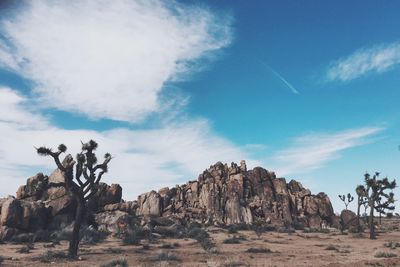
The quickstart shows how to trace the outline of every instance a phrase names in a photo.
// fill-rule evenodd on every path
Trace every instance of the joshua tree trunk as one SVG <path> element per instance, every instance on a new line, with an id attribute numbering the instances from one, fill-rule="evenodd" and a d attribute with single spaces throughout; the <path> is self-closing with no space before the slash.
<path id="1" fill-rule="evenodd" d="M 361 202 L 361 197 L 359 195 L 358 199 L 358 203 L 357 214 L 357 222 L 358 232 L 362 232 L 361 231 L 360 214 Z"/>
<path id="2" fill-rule="evenodd" d="M 72 236 L 69 245 L 69 257 L 72 258 L 76 258 L 77 256 L 78 249 L 79 245 L 79 234 L 82 222 L 84 217 L 85 211 L 85 205 L 84 198 L 79 196 L 78 195 L 75 199 L 77 200 L 77 205 L 74 224 L 73 229 Z"/>
<path id="3" fill-rule="evenodd" d="M 370 214 L 369 218 L 370 230 L 370 239 L 374 239 L 376 238 L 375 234 L 374 219 L 374 202 L 373 200 L 369 201 L 373 203 L 370 203 Z"/>

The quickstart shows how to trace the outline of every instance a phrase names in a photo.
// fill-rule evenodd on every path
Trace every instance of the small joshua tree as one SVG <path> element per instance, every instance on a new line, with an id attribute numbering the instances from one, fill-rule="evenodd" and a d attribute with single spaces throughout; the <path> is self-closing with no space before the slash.
<path id="1" fill-rule="evenodd" d="M 66 190 L 72 195 L 77 204 L 72 235 L 69 245 L 68 254 L 70 258 L 76 258 L 79 244 L 79 232 L 87 211 L 86 205 L 88 200 L 97 192 L 99 183 L 102 177 L 108 170 L 108 164 L 112 158 L 109 152 L 105 154 L 103 163 L 97 164 L 97 159 L 94 151 L 97 149 L 98 145 L 95 141 L 91 140 L 87 143 L 82 143 L 82 147 L 81 152 L 76 155 L 76 162 L 70 154 L 67 155 L 62 163 L 59 158 L 61 154 L 66 152 L 67 148 L 64 144 L 60 144 L 57 151 L 55 153 L 51 148 L 43 147 L 37 148 L 37 153 L 42 156 L 51 156 L 64 177 Z M 82 175 L 85 180 L 81 180 Z"/>
<path id="2" fill-rule="evenodd" d="M 396 180 L 389 181 L 387 177 L 379 180 L 379 174 L 377 171 L 372 177 L 367 172 L 364 176 L 365 182 L 364 192 L 363 193 L 366 197 L 370 211 L 369 221 L 370 231 L 370 239 L 375 239 L 376 237 L 374 223 L 374 211 L 377 210 L 385 214 L 385 210 L 394 210 L 394 196 L 393 192 L 387 193 L 386 190 L 393 190 L 396 186 Z"/>
<path id="3" fill-rule="evenodd" d="M 358 185 L 355 191 L 356 191 L 357 197 L 358 197 L 357 202 L 357 219 L 358 231 L 361 232 L 360 213 L 361 206 L 366 205 L 368 204 L 368 202 L 366 198 L 366 194 L 365 187 L 362 185 Z M 366 213 L 366 207 L 364 206 L 364 213 Z"/>
<path id="4" fill-rule="evenodd" d="M 346 195 L 339 195 L 339 198 L 343 201 L 345 205 L 345 208 L 347 211 L 349 203 L 353 201 L 354 199 L 353 195 L 352 197 L 350 193 L 349 194 L 348 192 L 347 197 L 346 199 Z"/>

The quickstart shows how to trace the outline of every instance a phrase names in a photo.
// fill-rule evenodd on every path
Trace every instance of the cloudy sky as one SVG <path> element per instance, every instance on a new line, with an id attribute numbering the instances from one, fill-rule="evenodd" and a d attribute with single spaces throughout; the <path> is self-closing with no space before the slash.
<path id="1" fill-rule="evenodd" d="M 362 182 L 364 171 L 376 171 L 395 179 L 400 172 L 400 108 L 400 22 L 398 2 L 354 1 L 325 2 L 267 1 L 144 1 L 125 0 L 109 1 L 66 1 L 1 1 L 0 10 L 0 195 L 15 194 L 18 185 L 37 172 L 49 173 L 55 166 L 50 159 L 37 156 L 33 147 L 43 145 L 54 147 L 64 142 L 73 154 L 79 150 L 80 140 L 94 139 L 100 144 L 99 153 L 109 152 L 115 156 L 104 179 L 108 183 L 121 183 L 125 199 L 135 199 L 139 193 L 196 179 L 198 174 L 217 161 L 228 162 L 246 160 L 249 167 L 262 166 L 286 178 L 299 180 L 315 193 L 324 191 L 330 195 L 336 210 L 343 208 L 336 195 L 354 191 L 355 186 Z"/>

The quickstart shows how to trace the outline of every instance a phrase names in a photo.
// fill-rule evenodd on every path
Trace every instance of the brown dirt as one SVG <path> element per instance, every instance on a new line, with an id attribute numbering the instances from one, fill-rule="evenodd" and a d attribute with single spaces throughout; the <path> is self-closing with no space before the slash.
<path id="1" fill-rule="evenodd" d="M 362 238 L 351 235 L 341 235 L 337 232 L 325 233 L 304 233 L 300 231 L 291 234 L 271 232 L 263 233 L 259 239 L 253 231 L 240 231 L 235 234 L 230 234 L 225 230 L 215 228 L 209 230 L 210 235 L 217 248 L 217 253 L 206 252 L 194 239 L 161 239 L 153 243 L 143 242 L 142 244 L 149 244 L 149 249 L 143 249 L 143 245 L 129 246 L 122 246 L 120 239 L 110 238 L 103 242 L 93 246 L 81 245 L 80 250 L 81 261 L 69 261 L 61 259 L 51 263 L 44 263 L 35 258 L 50 250 L 55 251 L 66 251 L 67 245 L 65 241 L 52 248 L 48 248 L 46 243 L 36 243 L 35 248 L 27 254 L 15 252 L 24 245 L 10 244 L 0 244 L 0 256 L 6 258 L 0 266 L 99 266 L 115 259 L 126 259 L 130 266 L 206 266 L 210 267 L 225 266 L 327 266 L 331 267 L 358 266 L 400 266 L 400 248 L 391 249 L 384 246 L 385 242 L 392 241 L 400 243 L 400 232 L 381 233 L 376 240 L 369 240 L 366 232 Z M 152 261 L 161 251 L 172 253 L 178 257 L 180 261 Z M 224 244 L 223 241 L 234 235 L 246 238 L 238 244 Z M 390 252 L 399 255 L 391 258 L 375 258 L 376 252 Z M 245 252 L 250 248 L 259 248 L 270 249 L 272 252 L 254 253 Z M 170 248 L 166 247 L 165 244 L 169 244 Z"/>

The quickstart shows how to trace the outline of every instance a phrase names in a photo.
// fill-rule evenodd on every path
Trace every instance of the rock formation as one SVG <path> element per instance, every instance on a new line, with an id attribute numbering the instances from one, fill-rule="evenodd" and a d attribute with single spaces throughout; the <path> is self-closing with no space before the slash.
<path id="1" fill-rule="evenodd" d="M 117 183 L 110 186 L 104 183 L 100 183 L 97 193 L 87 207 L 91 212 L 91 218 L 87 219 L 89 224 L 94 224 L 113 233 L 119 233 L 126 230 L 134 217 L 142 218 L 142 223 L 151 225 L 152 230 L 164 230 L 176 229 L 177 225 L 195 221 L 200 223 L 218 225 L 243 224 L 250 224 L 256 220 L 276 226 L 290 226 L 319 228 L 323 225 L 333 225 L 335 218 L 332 206 L 328 196 L 323 193 L 313 195 L 298 182 L 291 180 L 288 184 L 284 178 L 277 178 L 275 174 L 260 167 L 248 171 L 244 160 L 238 165 L 233 163 L 229 166 L 220 162 L 216 163 L 199 175 L 198 179 L 172 188 L 165 188 L 140 195 L 136 201 L 122 201 L 122 189 Z M 76 204 L 63 186 L 64 179 L 57 169 L 49 177 L 40 173 L 28 179 L 26 183 L 17 190 L 16 197 L 0 198 L 0 239 L 8 239 L 19 233 L 31 233 L 41 229 L 52 230 L 62 229 L 72 222 Z"/>
<path id="2" fill-rule="evenodd" d="M 158 216 L 183 219 L 189 221 L 193 220 L 203 223 L 219 225 L 225 225 L 245 223 L 250 224 L 257 219 L 275 225 L 288 226 L 294 224 L 315 228 L 320 228 L 322 224 L 329 225 L 334 221 L 333 209 L 328 196 L 323 193 L 313 195 L 298 182 L 291 180 L 288 184 L 284 178 L 277 178 L 275 174 L 257 166 L 252 170 L 247 170 L 245 162 L 241 161 L 240 166 L 234 163 L 229 166 L 220 162 L 216 163 L 199 175 L 198 179 L 170 189 L 166 188 L 140 195 L 137 202 L 138 207 L 136 211 L 136 215 L 149 216 Z"/>

